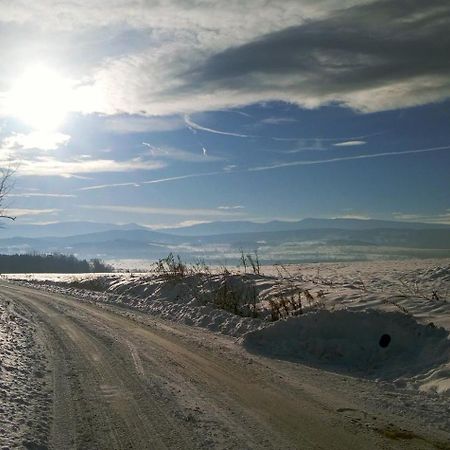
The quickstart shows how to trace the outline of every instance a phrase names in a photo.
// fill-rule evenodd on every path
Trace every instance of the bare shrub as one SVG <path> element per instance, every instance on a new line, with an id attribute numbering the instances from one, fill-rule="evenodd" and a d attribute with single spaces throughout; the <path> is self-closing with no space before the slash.
<path id="1" fill-rule="evenodd" d="M 240 316 L 256 318 L 259 316 L 258 307 L 259 300 L 256 288 L 254 283 L 245 282 L 238 286 L 232 284 L 229 275 L 225 274 L 222 274 L 222 281 L 218 289 L 214 292 L 213 299 L 213 303 L 216 307 Z"/>
<path id="2" fill-rule="evenodd" d="M 159 259 L 155 264 L 155 271 L 158 275 L 169 279 L 178 278 L 182 278 L 187 275 L 188 272 L 186 264 L 183 263 L 179 255 L 175 256 L 171 253 L 165 258 Z"/>
<path id="3" fill-rule="evenodd" d="M 260 275 L 261 273 L 261 266 L 259 258 L 258 251 L 254 250 L 253 254 L 247 253 L 246 255 L 243 250 L 244 249 L 240 249 L 240 263 L 238 267 L 241 266 L 244 268 L 244 273 L 247 273 L 247 269 L 250 268 L 252 269 L 252 273 L 256 275 Z"/>

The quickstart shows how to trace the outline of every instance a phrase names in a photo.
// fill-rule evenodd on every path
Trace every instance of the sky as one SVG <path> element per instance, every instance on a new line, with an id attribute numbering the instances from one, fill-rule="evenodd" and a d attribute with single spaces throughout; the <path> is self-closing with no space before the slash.
<path id="1" fill-rule="evenodd" d="M 0 167 L 14 169 L 14 185 L 3 207 L 21 223 L 43 223 L 79 220 L 118 223 L 137 223 L 160 229 L 218 220 L 298 220 L 309 217 L 372 218 L 450 224 L 450 3 L 446 1 L 391 0 L 239 0 L 164 0 L 148 2 L 133 0 L 52 1 L 0 0 Z"/>

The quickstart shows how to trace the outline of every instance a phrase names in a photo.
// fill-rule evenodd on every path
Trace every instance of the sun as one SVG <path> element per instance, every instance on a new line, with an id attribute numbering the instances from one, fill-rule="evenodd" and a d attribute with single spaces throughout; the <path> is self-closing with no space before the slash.
<path id="1" fill-rule="evenodd" d="M 57 130 L 63 122 L 69 110 L 72 93 L 71 82 L 54 71 L 42 65 L 37 65 L 28 68 L 15 82 L 8 94 L 8 109 L 10 114 L 28 125 L 36 131 L 50 131 Z"/>

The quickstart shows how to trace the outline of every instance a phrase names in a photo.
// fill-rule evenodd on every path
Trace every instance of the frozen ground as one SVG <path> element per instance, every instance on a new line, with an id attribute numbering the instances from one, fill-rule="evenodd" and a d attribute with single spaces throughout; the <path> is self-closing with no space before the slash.
<path id="1" fill-rule="evenodd" d="M 140 321 L 148 317 L 156 317 L 182 324 L 190 334 L 195 335 L 193 326 L 236 338 L 231 345 L 238 343 L 250 354 L 283 364 L 283 375 L 294 373 L 305 365 L 324 375 L 325 371 L 352 377 L 341 387 L 347 396 L 353 393 L 362 402 L 431 429 L 450 430 L 450 260 L 422 260 L 418 261 L 315 264 L 264 267 L 261 275 L 231 271 L 225 274 L 219 270 L 175 276 L 154 273 L 62 276 L 42 275 L 35 276 L 13 275 L 7 277 L 24 286 L 37 287 L 53 294 L 68 294 L 84 303 L 113 308 L 115 312 Z M 344 408 L 340 412 L 351 421 L 365 421 L 368 416 L 367 409 Z M 202 334 L 203 346 L 220 335 Z M 450 448 L 440 441 L 440 448 Z M 377 386 L 373 393 L 370 382 Z M 282 318 L 272 323 L 274 316 Z"/>

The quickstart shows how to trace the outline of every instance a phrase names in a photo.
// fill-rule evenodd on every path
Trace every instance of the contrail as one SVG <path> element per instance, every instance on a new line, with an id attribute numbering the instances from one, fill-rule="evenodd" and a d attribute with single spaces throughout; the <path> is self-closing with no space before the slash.
<path id="1" fill-rule="evenodd" d="M 308 141 L 321 141 L 325 142 L 346 141 L 355 141 L 382 134 L 385 132 L 383 131 L 363 135 L 346 137 L 289 137 L 267 136 L 237 133 L 233 132 L 227 132 L 220 130 L 205 127 L 195 122 L 186 113 L 184 120 L 188 128 L 193 131 L 197 130 L 222 135 L 243 138 L 250 138 L 269 139 L 277 141 L 283 141 L 292 142 L 301 140 Z"/>
<path id="2" fill-rule="evenodd" d="M 123 183 L 115 183 L 109 184 L 97 185 L 80 188 L 77 190 L 82 191 L 84 191 L 102 189 L 113 187 L 119 187 L 128 186 L 139 187 L 140 185 L 139 183 L 131 182 L 127 182 Z"/>
<path id="3" fill-rule="evenodd" d="M 189 174 L 178 176 L 149 180 L 141 182 L 140 184 L 153 184 L 165 182 L 185 179 L 192 178 L 222 174 L 225 174 L 229 172 L 219 171 L 215 171 L 213 172 L 206 172 Z"/>
<path id="4" fill-rule="evenodd" d="M 205 127 L 202 126 L 192 121 L 189 115 L 185 115 L 184 118 L 186 125 L 190 128 L 194 130 L 198 130 L 207 132 L 215 134 L 224 135 L 243 138 L 248 138 L 259 137 L 257 136 L 249 135 L 222 131 Z"/>
<path id="5" fill-rule="evenodd" d="M 386 152 L 373 154 L 359 155 L 344 157 L 334 158 L 322 160 L 304 161 L 296 161 L 285 163 L 281 163 L 268 166 L 264 166 L 249 168 L 246 170 L 251 171 L 262 171 L 294 166 L 310 165 L 325 164 L 343 161 L 362 159 L 367 159 L 384 157 L 393 156 L 400 156 L 406 154 L 411 154 L 433 152 L 439 151 L 446 150 L 450 149 L 450 145 L 448 146 L 436 147 L 421 149 L 401 151 L 391 152 Z"/>
<path id="6" fill-rule="evenodd" d="M 410 150 L 369 154 L 319 160 L 307 161 L 296 161 L 265 166 L 253 167 L 232 170 L 228 170 L 194 173 L 177 176 L 149 180 L 138 183 L 128 182 L 130 183 L 103 184 L 105 185 L 91 186 L 77 189 L 81 191 L 100 189 L 112 187 L 128 186 L 139 187 L 145 184 L 155 184 L 192 178 L 231 174 L 236 173 L 264 171 L 288 167 L 327 164 L 344 161 L 363 159 L 368 159 L 395 156 L 400 156 L 410 154 L 415 154 L 442 151 L 450 149 L 450 145 L 444 146 Z"/>

